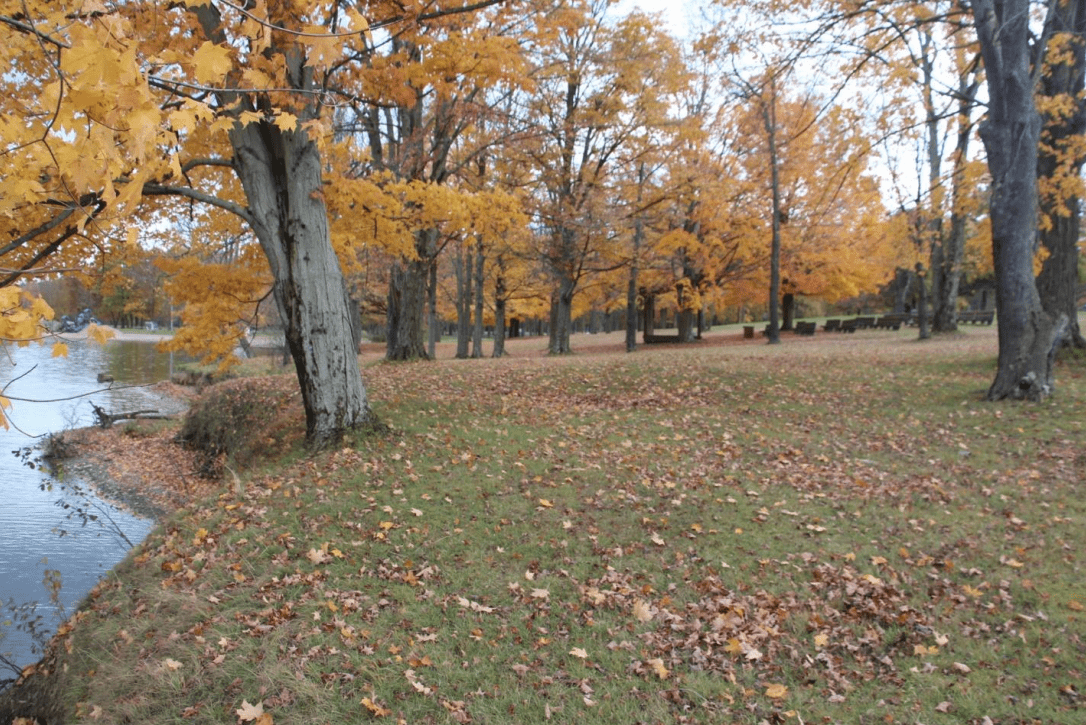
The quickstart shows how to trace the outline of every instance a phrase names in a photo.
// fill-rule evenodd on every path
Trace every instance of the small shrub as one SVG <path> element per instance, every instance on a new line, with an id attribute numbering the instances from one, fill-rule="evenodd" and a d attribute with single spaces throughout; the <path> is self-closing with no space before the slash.
<path id="1" fill-rule="evenodd" d="M 249 466 L 259 455 L 282 455 L 287 439 L 296 434 L 304 434 L 304 420 L 297 391 L 284 376 L 235 379 L 212 386 L 192 404 L 177 437 L 188 447 L 200 453 L 199 469 L 202 475 L 211 478 L 218 477 L 228 463 L 243 467 Z"/>

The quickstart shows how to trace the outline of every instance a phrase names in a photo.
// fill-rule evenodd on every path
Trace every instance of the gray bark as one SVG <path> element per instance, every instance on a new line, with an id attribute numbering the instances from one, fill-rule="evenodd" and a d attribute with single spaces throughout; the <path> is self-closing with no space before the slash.
<path id="1" fill-rule="evenodd" d="M 498 264 L 499 272 L 495 281 L 495 290 L 494 294 L 495 310 L 494 344 L 492 353 L 492 357 L 501 357 L 505 355 L 506 302 L 506 293 L 504 277 L 501 271 L 501 258 L 499 257 Z"/>
<path id="2" fill-rule="evenodd" d="M 471 277 L 473 265 L 473 258 L 471 249 L 465 249 L 465 245 L 459 245 L 453 262 L 456 280 L 457 294 L 455 303 L 457 314 L 456 359 L 466 359 L 469 355 L 469 343 L 471 335 L 472 283 Z"/>
<path id="3" fill-rule="evenodd" d="M 1054 318 L 1043 309 L 1033 275 L 1033 256 L 1037 225 L 1037 157 L 1041 123 L 1034 101 L 1028 26 L 1029 0 L 1005 0 L 997 5 L 993 0 L 972 0 L 974 18 L 986 70 L 989 101 L 988 116 L 980 128 L 992 181 L 990 208 L 996 288 L 999 348 L 997 374 L 986 396 L 991 400 L 1010 398 L 1042 399 L 1052 392 L 1054 381 L 1053 368 L 1055 351 L 1068 325 L 1064 314 Z"/>
<path id="4" fill-rule="evenodd" d="M 1080 198 L 1076 195 L 1061 199 L 1049 194 L 1041 197 L 1041 214 L 1051 223 L 1040 231 L 1040 242 L 1048 252 L 1037 281 L 1043 307 L 1051 315 L 1065 314 L 1069 324 L 1068 344 L 1081 348 L 1086 347 L 1086 342 L 1079 327 L 1077 310 L 1080 221 Z M 1070 34 L 1071 62 L 1050 65 L 1042 77 L 1041 94 L 1047 97 L 1082 98 L 1086 80 L 1086 0 L 1061 0 L 1057 11 L 1049 16 L 1048 34 Z M 1070 115 L 1046 118 L 1038 166 L 1038 178 L 1050 178 L 1058 175 L 1074 178 L 1080 177 L 1084 161 L 1082 152 L 1074 153 L 1072 144 L 1086 133 L 1086 109 L 1080 101 Z"/>
<path id="5" fill-rule="evenodd" d="M 311 447 L 322 447 L 338 441 L 346 431 L 374 423 L 361 377 L 352 330 L 346 285 L 330 239 L 327 214 L 322 195 L 321 161 L 318 148 L 305 131 L 283 131 L 269 121 L 235 125 L 229 136 L 235 152 L 235 168 L 245 192 L 255 234 L 267 258 L 275 281 L 273 295 L 286 328 L 286 342 L 295 364 L 306 415 L 306 440 Z"/>
<path id="6" fill-rule="evenodd" d="M 430 263 L 428 258 L 393 262 L 390 277 L 387 311 L 387 327 L 386 359 L 393 361 L 429 358 L 423 333 L 423 325 L 427 288 L 426 281 Z"/>
<path id="7" fill-rule="evenodd" d="M 475 287 L 474 294 L 474 304 L 471 358 L 483 358 L 482 344 L 483 340 L 484 289 L 485 255 L 481 244 L 477 247 L 476 254 L 474 283 Z"/>

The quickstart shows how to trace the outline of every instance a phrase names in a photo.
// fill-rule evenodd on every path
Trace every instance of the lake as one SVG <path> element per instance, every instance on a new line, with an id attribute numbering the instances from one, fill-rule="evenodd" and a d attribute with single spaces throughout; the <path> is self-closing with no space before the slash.
<path id="1" fill-rule="evenodd" d="M 141 387 L 170 378 L 172 359 L 149 342 L 111 341 L 104 346 L 88 341 L 69 342 L 67 357 L 52 358 L 50 345 L 19 348 L 9 343 L 0 353 L 0 389 L 13 401 L 7 413 L 10 429 L 0 431 L 0 683 L 14 676 L 14 671 L 40 658 L 34 639 L 20 625 L 20 610 L 37 605 L 33 613 L 50 635 L 101 577 L 127 554 L 127 545 L 103 525 L 68 518 L 60 503 L 86 504 L 41 466 L 28 467 L 21 452 L 28 447 L 38 447 L 49 433 L 94 424 L 92 403 L 110 412 L 153 409 L 176 411 L 176 405 L 162 400 L 148 387 Z M 144 539 L 154 522 L 129 514 L 95 498 L 90 501 L 135 543 Z M 114 376 L 114 384 L 97 383 L 99 372 Z"/>

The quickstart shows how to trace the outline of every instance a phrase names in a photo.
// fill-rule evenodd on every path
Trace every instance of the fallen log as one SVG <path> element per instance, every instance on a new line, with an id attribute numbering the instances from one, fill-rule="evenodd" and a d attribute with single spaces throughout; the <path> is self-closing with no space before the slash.
<path id="1" fill-rule="evenodd" d="M 143 410 L 119 413 L 109 413 L 100 407 L 91 402 L 96 418 L 96 425 L 101 428 L 105 429 L 109 428 L 116 422 L 123 420 L 167 420 L 172 418 L 172 416 L 159 414 L 159 410 Z"/>

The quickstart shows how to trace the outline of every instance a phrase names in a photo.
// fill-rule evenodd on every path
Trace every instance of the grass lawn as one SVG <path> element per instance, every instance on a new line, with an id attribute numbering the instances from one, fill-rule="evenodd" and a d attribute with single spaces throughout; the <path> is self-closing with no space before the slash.
<path id="1" fill-rule="evenodd" d="M 302 423 L 290 375 L 263 385 L 289 421 L 272 431 L 268 411 L 250 433 L 266 457 L 228 476 L 216 493 L 177 512 L 99 586 L 59 640 L 67 667 L 65 694 L 81 723 L 614 723 L 1085 723 L 1086 641 L 1086 364 L 1081 357 L 1059 364 L 1056 396 L 1041 404 L 982 402 L 995 369 L 995 329 L 981 327 L 921 344 L 912 330 L 785 336 L 782 346 L 744 339 L 734 326 L 691 346 L 659 346 L 624 355 L 621 334 L 575 336 L 573 357 L 546 359 L 542 340 L 509 340 L 510 358 L 435 362 L 385 365 L 367 351 L 364 376 L 375 408 L 392 429 L 309 459 L 297 454 Z"/>

